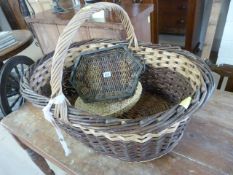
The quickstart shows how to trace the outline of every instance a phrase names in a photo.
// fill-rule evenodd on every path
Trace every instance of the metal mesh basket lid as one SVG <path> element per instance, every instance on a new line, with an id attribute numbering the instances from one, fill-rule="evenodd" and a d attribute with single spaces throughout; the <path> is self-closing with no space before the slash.
<path id="1" fill-rule="evenodd" d="M 140 73 L 141 73 L 143 66 L 139 59 L 130 52 L 126 46 L 122 45 L 117 45 L 117 46 L 101 49 L 94 51 L 81 53 L 81 54 L 77 59 L 73 68 L 70 79 L 72 85 L 76 90 L 84 102 L 94 102 L 107 100 L 122 99 L 127 98 L 133 95 L 135 91 Z"/>

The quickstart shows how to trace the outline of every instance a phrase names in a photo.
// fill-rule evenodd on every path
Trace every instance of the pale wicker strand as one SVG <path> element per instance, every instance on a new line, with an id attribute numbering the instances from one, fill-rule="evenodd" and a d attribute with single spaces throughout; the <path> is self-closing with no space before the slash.
<path id="1" fill-rule="evenodd" d="M 131 141 L 140 143 L 144 143 L 153 138 L 158 138 L 163 135 L 165 134 L 172 133 L 176 131 L 181 122 L 184 122 L 188 120 L 188 117 L 178 122 L 176 122 L 169 127 L 157 133 L 147 133 L 143 135 L 135 134 L 122 134 L 110 133 L 99 131 L 97 131 L 93 129 L 88 129 L 78 124 L 72 124 L 73 127 L 76 127 L 80 129 L 85 133 L 89 135 L 93 135 L 97 137 L 101 137 L 102 136 L 112 141 L 127 141 L 125 142 Z"/>
<path id="2" fill-rule="evenodd" d="M 67 42 L 69 46 L 72 38 L 69 37 L 74 35 L 71 34 L 76 32 L 75 31 L 74 29 L 76 29 L 90 17 L 91 15 L 92 14 L 104 8 L 105 7 L 101 8 L 94 9 L 94 7 L 91 8 L 93 12 L 85 13 L 79 13 L 75 16 L 64 30 L 64 34 L 61 35 L 58 41 L 58 44 L 55 50 L 55 53 L 53 59 L 54 60 L 53 63 L 56 60 L 55 64 L 53 64 L 52 65 L 53 71 L 52 69 L 52 77 L 53 75 L 54 72 L 55 76 L 57 72 L 57 76 L 58 77 L 54 76 L 54 79 L 57 80 L 62 76 L 59 70 L 62 70 L 58 67 L 63 67 L 63 58 L 59 59 L 59 56 L 64 58 L 64 57 L 66 54 L 66 45 L 68 48 L 67 44 Z M 60 88 L 59 88 L 61 83 L 56 81 L 55 82 L 53 80 L 53 77 L 51 79 L 52 84 L 53 82 L 54 82 L 54 86 L 52 89 L 53 91 L 52 95 L 57 95 L 58 90 L 60 90 Z M 125 24 L 128 35 L 131 36 L 133 29 L 133 28 L 131 25 L 129 28 L 129 22 L 127 23 L 125 23 L 126 19 L 125 21 L 126 18 L 120 17 L 123 18 L 123 24 Z M 120 15 L 125 13 L 119 13 Z M 115 9 L 115 7 L 113 8 L 112 6 L 112 9 Z M 75 22 L 72 24 L 73 20 Z M 131 28 L 132 28 L 132 30 L 128 30 Z M 106 9 L 110 9 L 109 7 Z M 118 10 L 117 8 L 116 11 Z M 81 12 L 83 11 L 82 9 Z M 67 33 L 65 32 L 68 31 Z M 132 41 L 133 37 L 131 40 Z"/>
<path id="3" fill-rule="evenodd" d="M 51 98 L 53 98 L 59 95 L 63 95 L 62 88 L 62 81 L 64 62 L 65 59 L 68 51 L 68 49 L 77 30 L 81 25 L 89 19 L 91 18 L 92 14 L 93 14 L 101 10 L 114 10 L 121 20 L 124 27 L 126 31 L 129 41 L 129 47 L 133 47 L 131 45 L 134 41 L 135 48 L 138 48 L 138 44 L 134 29 L 127 14 L 123 9 L 123 8 L 116 4 L 104 2 L 99 3 L 93 4 L 82 9 L 72 18 L 60 36 L 58 40 L 57 46 L 56 46 L 54 55 L 52 59 L 51 76 L 51 81 L 50 81 L 52 92 Z M 59 105 L 55 105 L 56 117 L 60 117 L 64 120 L 62 121 L 67 122 L 67 105 L 65 101 Z"/>
<path id="4" fill-rule="evenodd" d="M 198 88 L 197 87 L 201 86 L 205 84 L 200 72 L 195 64 L 193 63 L 184 56 L 180 54 L 176 53 L 175 55 L 166 51 L 163 51 L 163 54 L 158 53 L 162 50 L 151 48 L 146 48 L 142 46 L 141 45 L 137 51 L 137 55 L 142 55 L 140 56 L 146 55 L 145 62 L 152 65 L 156 68 L 167 67 L 171 70 L 174 71 L 174 69 L 188 79 L 194 91 Z M 81 52 L 98 50 L 96 49 L 98 48 L 102 48 L 115 46 L 111 43 L 107 43 L 105 42 L 103 43 L 85 44 L 76 48 L 70 48 L 65 60 L 65 67 L 70 67 Z M 39 91 L 40 87 L 44 85 L 48 81 L 40 82 L 43 83 L 39 86 L 38 86 L 31 80 L 42 78 L 47 80 L 51 77 L 49 77 L 51 64 L 51 60 L 49 59 L 46 63 L 42 65 L 37 68 L 39 71 L 34 73 L 31 77 L 30 84 L 30 85 L 34 87 L 36 91 Z M 43 75 L 45 76 L 40 76 L 41 71 L 45 71 L 44 72 L 48 70 L 48 74 Z M 180 67 L 181 64 L 186 70 L 187 71 L 183 71 Z M 170 55 L 171 59 L 166 58 L 166 55 Z M 164 57 L 160 60 L 157 60 L 157 57 Z M 42 69 L 43 65 L 47 67 L 47 69 Z M 176 60 L 180 64 L 178 65 L 175 64 Z M 194 73 L 190 74 L 188 71 L 192 71 Z M 166 61 L 169 61 L 169 64 L 166 64 Z M 175 58 L 177 57 L 177 54 L 180 58 Z M 133 47 L 132 50 L 136 50 Z M 161 63 L 158 66 L 157 63 Z M 189 64 L 184 64 L 185 62 Z M 164 53 L 165 57 L 163 55 Z M 196 85 L 193 84 L 196 83 Z"/>

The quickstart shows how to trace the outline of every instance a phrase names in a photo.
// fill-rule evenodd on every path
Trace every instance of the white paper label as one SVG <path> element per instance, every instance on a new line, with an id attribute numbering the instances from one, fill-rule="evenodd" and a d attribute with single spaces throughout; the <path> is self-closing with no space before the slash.
<path id="1" fill-rule="evenodd" d="M 105 72 L 103 72 L 103 77 L 106 78 L 111 77 L 111 72 L 109 71 Z"/>
<path id="2" fill-rule="evenodd" d="M 180 104 L 182 106 L 186 109 L 188 109 L 189 106 L 191 102 L 192 98 L 191 97 L 187 97 L 187 98 L 183 100 Z"/>

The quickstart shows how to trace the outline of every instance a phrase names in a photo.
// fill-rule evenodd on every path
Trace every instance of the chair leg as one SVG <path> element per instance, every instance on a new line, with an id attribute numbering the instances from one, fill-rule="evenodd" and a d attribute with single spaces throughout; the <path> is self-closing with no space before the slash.
<path id="1" fill-rule="evenodd" d="M 223 81 L 224 77 L 222 76 L 221 76 L 218 83 L 217 88 L 217 89 L 221 89 L 221 88 Z"/>
<path id="2" fill-rule="evenodd" d="M 228 79 L 225 89 L 226 91 L 233 92 L 233 77 L 228 77 Z"/>
<path id="3" fill-rule="evenodd" d="M 44 158 L 40 155 L 28 147 L 23 143 L 15 136 L 14 137 L 16 140 L 25 151 L 27 152 L 31 159 L 39 168 L 45 175 L 55 175 L 54 171 L 51 169 L 50 168 L 48 164 Z"/>

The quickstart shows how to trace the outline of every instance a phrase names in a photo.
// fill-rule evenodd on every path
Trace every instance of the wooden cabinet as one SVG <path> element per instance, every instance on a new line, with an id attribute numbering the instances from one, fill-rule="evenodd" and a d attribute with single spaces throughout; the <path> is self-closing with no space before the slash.
<path id="1" fill-rule="evenodd" d="M 151 42 L 154 43 L 158 43 L 158 0 L 103 0 L 101 1 L 110 2 L 118 3 L 120 2 L 126 4 L 141 4 L 143 5 L 150 4 L 154 6 L 154 10 L 152 11 L 150 15 L 151 31 Z M 141 20 L 137 22 L 137 26 L 141 26 L 139 27 L 142 28 L 142 32 L 146 21 Z"/>
<path id="2" fill-rule="evenodd" d="M 159 0 L 158 3 L 159 13 L 158 19 L 159 17 L 159 31 L 160 33 L 173 34 L 184 34 L 187 20 L 186 18 L 188 5 L 188 0 Z"/>
<path id="3" fill-rule="evenodd" d="M 185 43 L 184 45 L 185 49 L 192 51 L 198 46 L 199 42 L 200 31 L 202 19 L 202 14 L 204 3 L 204 1 L 200 0 L 158 0 L 158 18 L 159 34 L 185 35 Z"/>
<path id="4" fill-rule="evenodd" d="M 36 14 L 35 17 L 26 19 L 27 22 L 31 27 L 35 35 L 39 42 L 42 49 L 45 54 L 50 52 L 54 50 L 59 36 L 69 21 L 75 13 L 67 14 L 64 16 L 58 16 L 50 11 L 52 10 L 49 10 Z M 100 38 L 121 40 L 126 38 L 125 31 L 118 18 L 111 12 L 104 12 L 104 18 L 99 19 L 93 18 L 82 26 L 77 32 L 77 34 L 73 40 L 74 42 L 84 40 L 96 38 Z M 152 38 L 151 35 L 151 26 L 149 18 L 154 9 L 153 4 L 134 4 L 120 4 L 125 10 L 128 14 L 134 27 L 135 31 L 137 37 L 139 41 L 151 42 Z"/>
<path id="5" fill-rule="evenodd" d="M 155 42 L 157 42 L 157 35 L 161 34 L 176 35 L 183 35 L 185 39 L 183 45 L 186 50 L 193 51 L 198 47 L 199 43 L 200 33 L 202 18 L 202 13 L 204 5 L 204 0 L 123 0 L 128 1 L 145 4 L 148 3 L 153 3 L 155 9 L 151 16 L 151 22 L 154 33 L 152 33 Z"/>

